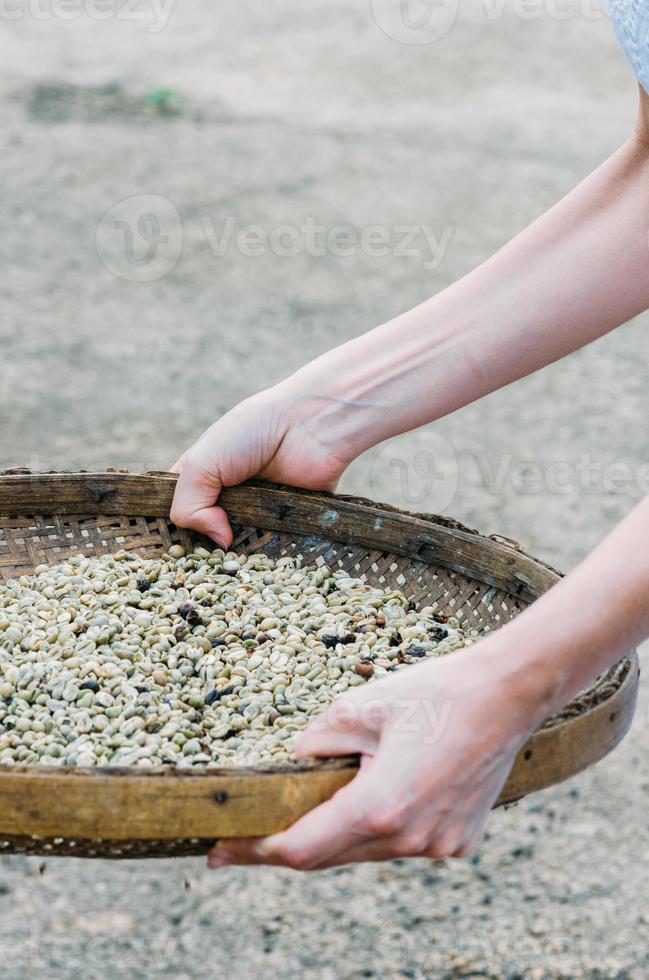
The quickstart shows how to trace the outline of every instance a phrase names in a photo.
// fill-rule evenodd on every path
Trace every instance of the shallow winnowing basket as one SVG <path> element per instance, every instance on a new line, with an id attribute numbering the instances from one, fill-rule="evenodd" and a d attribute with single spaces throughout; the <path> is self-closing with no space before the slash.
<path id="1" fill-rule="evenodd" d="M 0 852 L 115 858 L 204 854 L 217 837 L 264 835 L 284 828 L 353 778 L 358 760 L 347 758 L 271 768 L 187 770 L 75 769 L 0 766 Z M 485 632 L 506 622 L 559 580 L 557 573 L 500 537 L 489 538 L 439 517 L 407 514 L 369 501 L 254 482 L 224 491 L 222 499 L 235 527 L 235 551 L 300 556 L 307 561 L 343 568 L 373 584 L 400 588 L 410 599 Z M 16 470 L 0 476 L 0 580 L 30 573 L 37 564 L 54 564 L 73 554 L 97 555 L 126 548 L 151 556 L 164 553 L 175 542 L 188 547 L 200 537 L 175 528 L 167 519 L 176 479 L 168 474 L 131 475 L 124 473 L 36 474 Z M 509 802 L 571 776 L 607 755 L 626 734 L 634 714 L 639 670 L 634 651 L 531 737 L 518 755 L 499 802 Z"/>

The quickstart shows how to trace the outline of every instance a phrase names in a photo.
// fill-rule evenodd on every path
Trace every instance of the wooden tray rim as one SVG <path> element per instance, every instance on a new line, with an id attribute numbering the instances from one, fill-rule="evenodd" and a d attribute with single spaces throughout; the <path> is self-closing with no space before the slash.
<path id="1" fill-rule="evenodd" d="M 41 766 L 0 766 L 0 835 L 23 834 L 61 836 L 60 795 L 70 804 L 65 837 L 124 840 L 175 840 L 190 837 L 182 796 L 195 789 L 201 806 L 189 799 L 199 838 L 203 838 L 206 819 L 215 831 L 208 837 L 240 835 L 245 829 L 245 812 L 263 787 L 272 788 L 279 801 L 275 810 L 267 814 L 268 830 L 256 814 L 255 833 L 271 832 L 291 807 L 315 805 L 351 779 L 359 766 L 356 757 L 333 760 L 317 760 L 280 766 L 208 767 L 204 770 L 103 768 L 66 769 Z M 463 570 L 463 564 L 480 550 L 488 556 L 499 556 L 498 574 L 482 580 L 528 602 L 559 581 L 560 573 L 510 544 L 434 515 L 411 514 L 367 500 L 252 481 L 245 485 L 224 490 L 221 501 L 233 518 L 242 524 L 301 535 L 317 534 L 333 541 L 370 547 L 447 567 L 479 582 L 475 569 Z M 507 803 L 566 778 L 604 757 L 626 734 L 634 714 L 639 672 L 635 651 L 599 679 L 591 690 L 604 692 L 600 700 L 573 717 L 558 717 L 534 733 L 520 752 L 498 803 Z M 111 515 L 168 517 L 176 477 L 172 474 L 85 473 L 41 474 L 11 472 L 0 475 L 0 515 Z M 143 797 L 158 798 L 160 819 L 167 812 L 165 825 L 150 817 L 145 837 L 134 834 L 137 821 L 123 819 L 128 805 Z M 92 813 L 84 813 L 84 803 L 96 801 L 100 783 L 115 800 L 114 818 L 104 813 L 105 827 L 94 826 Z M 12 813 L 12 798 L 24 799 L 25 793 L 34 802 L 29 812 Z M 318 527 L 308 526 L 303 508 L 319 517 Z M 360 531 L 353 528 L 353 517 L 361 515 L 365 523 Z M 535 759 L 550 752 L 540 773 Z M 561 756 L 566 746 L 575 743 L 567 760 Z M 453 562 L 453 550 L 460 553 L 460 563 Z M 383 539 L 387 527 L 391 542 L 388 546 Z M 287 526 L 289 519 L 305 530 Z M 402 534 L 401 548 L 392 546 Z M 606 737 L 591 741 L 604 730 Z M 170 784 L 178 790 L 169 797 Z M 197 819 L 201 807 L 205 818 Z"/>

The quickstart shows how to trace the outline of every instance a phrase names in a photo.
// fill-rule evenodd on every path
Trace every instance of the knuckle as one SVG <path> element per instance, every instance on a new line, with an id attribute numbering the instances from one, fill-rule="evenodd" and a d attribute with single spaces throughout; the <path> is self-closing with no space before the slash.
<path id="1" fill-rule="evenodd" d="M 459 839 L 446 834 L 442 836 L 434 838 L 426 849 L 426 856 L 433 859 L 433 861 L 441 861 L 445 858 L 453 856 L 459 846 Z"/>
<path id="2" fill-rule="evenodd" d="M 180 527 L 187 527 L 187 516 L 185 508 L 181 505 L 174 502 L 172 505 L 170 513 L 170 518 L 171 522 Z"/>
<path id="3" fill-rule="evenodd" d="M 428 838 L 420 832 L 415 832 L 411 831 L 398 837 L 394 845 L 394 852 L 396 856 L 403 857 L 414 857 L 422 854 L 426 851 L 428 844 Z"/>
<path id="4" fill-rule="evenodd" d="M 442 859 L 453 856 L 461 845 L 460 836 L 455 832 L 450 832 L 441 835 L 434 839 L 428 852 L 429 856 L 435 859 Z"/>
<path id="5" fill-rule="evenodd" d="M 455 856 L 460 857 L 468 857 L 476 853 L 479 849 L 482 842 L 483 832 L 481 831 L 480 833 L 462 841 L 460 843 L 455 853 Z"/>
<path id="6" fill-rule="evenodd" d="M 289 845 L 279 849 L 278 856 L 281 862 L 293 870 L 298 871 L 307 871 L 313 868 L 314 862 L 311 856 L 305 851 Z"/>
<path id="7" fill-rule="evenodd" d="M 377 807 L 370 811 L 365 817 L 363 821 L 363 828 L 370 834 L 374 836 L 388 836 L 399 833 L 404 828 L 406 817 L 406 813 L 404 808 L 398 805 L 390 804 L 391 805 Z"/>
<path id="8" fill-rule="evenodd" d="M 185 452 L 181 459 L 182 468 L 184 473 L 194 474 L 202 468 L 195 448 L 191 448 Z"/>

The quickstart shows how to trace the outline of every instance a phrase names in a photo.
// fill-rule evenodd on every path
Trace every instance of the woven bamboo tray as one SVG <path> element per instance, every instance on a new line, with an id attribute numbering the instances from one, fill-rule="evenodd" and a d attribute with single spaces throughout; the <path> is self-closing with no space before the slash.
<path id="1" fill-rule="evenodd" d="M 113 858 L 204 854 L 216 838 L 264 835 L 284 828 L 353 778 L 358 760 L 348 758 L 273 768 L 188 770 L 62 769 L 39 767 L 0 767 L 0 851 Z M 235 525 L 234 549 L 248 553 L 262 551 L 275 557 L 287 554 L 342 568 L 377 585 L 398 586 L 413 600 L 485 632 L 509 620 L 557 581 L 559 574 L 498 536 L 488 538 L 444 518 L 404 513 L 374 502 L 254 482 L 224 491 L 221 499 Z M 77 553 L 96 555 L 127 548 L 153 557 L 177 542 L 188 548 L 201 537 L 176 528 L 167 520 L 176 479 L 168 474 L 129 475 L 125 473 L 37 474 L 12 470 L 0 477 L 0 578 L 6 580 Z M 506 803 L 567 778 L 606 756 L 626 734 L 634 713 L 638 681 L 638 660 L 634 651 L 531 737 L 519 754 L 498 803 Z"/>

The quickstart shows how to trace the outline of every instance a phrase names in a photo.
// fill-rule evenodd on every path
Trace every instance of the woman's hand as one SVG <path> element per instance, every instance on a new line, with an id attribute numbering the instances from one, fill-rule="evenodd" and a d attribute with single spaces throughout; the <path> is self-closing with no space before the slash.
<path id="1" fill-rule="evenodd" d="M 232 532 L 225 512 L 215 504 L 222 487 L 236 485 L 254 476 L 307 489 L 334 489 L 339 478 L 353 457 L 338 449 L 335 455 L 320 434 L 315 413 L 304 408 L 308 401 L 280 386 L 247 399 L 221 418 L 178 460 L 173 469 L 179 476 L 170 519 L 179 526 L 197 530 L 227 549 L 232 542 Z"/>
<path id="2" fill-rule="evenodd" d="M 308 871 L 351 863 L 414 856 L 437 858 L 468 855 L 481 842 L 487 817 L 506 780 L 516 754 L 538 719 L 528 696 L 512 685 L 518 684 L 508 658 L 495 640 L 486 640 L 470 650 L 408 668 L 394 675 L 342 696 L 301 735 L 296 748 L 297 757 L 361 754 L 361 768 L 357 776 L 330 800 L 310 812 L 288 830 L 268 838 L 224 840 L 210 853 L 209 864 L 213 868 L 236 864 L 274 864 Z"/>

